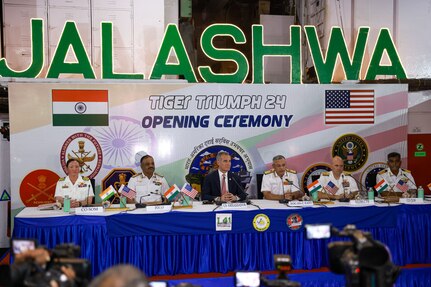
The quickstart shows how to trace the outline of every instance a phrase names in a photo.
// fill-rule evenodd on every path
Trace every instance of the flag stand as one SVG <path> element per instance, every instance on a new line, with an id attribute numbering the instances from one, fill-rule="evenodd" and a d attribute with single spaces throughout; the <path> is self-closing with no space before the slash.
<path id="1" fill-rule="evenodd" d="M 121 196 L 116 192 L 113 197 L 105 201 L 110 203 L 109 204 L 105 209 L 107 211 L 126 211 L 130 209 L 126 206 L 127 207 L 111 207 L 115 199 L 118 198 L 121 203 Z"/>
<path id="2" fill-rule="evenodd" d="M 179 197 L 178 195 L 174 201 L 173 208 L 174 209 L 193 208 L 193 199 L 182 193 L 181 192 Z"/>

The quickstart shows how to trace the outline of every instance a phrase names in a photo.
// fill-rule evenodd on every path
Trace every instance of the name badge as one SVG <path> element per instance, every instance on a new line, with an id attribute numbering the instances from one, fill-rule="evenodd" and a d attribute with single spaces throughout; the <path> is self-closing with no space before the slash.
<path id="1" fill-rule="evenodd" d="M 289 201 L 288 204 L 289 207 L 308 207 L 313 206 L 313 201 L 300 201 L 294 200 L 296 201 Z"/>
<path id="2" fill-rule="evenodd" d="M 422 198 L 400 198 L 399 201 L 400 203 L 409 204 L 420 204 L 424 202 Z"/>
<path id="3" fill-rule="evenodd" d="M 364 199 L 356 199 L 354 200 L 350 200 L 350 205 L 373 205 L 375 204 L 374 200 Z"/>
<path id="4" fill-rule="evenodd" d="M 168 205 L 161 205 L 147 206 L 146 208 L 147 212 L 170 212 L 172 209 L 172 204 Z"/>
<path id="5" fill-rule="evenodd" d="M 243 209 L 247 208 L 247 203 L 243 202 L 237 202 L 233 203 L 223 203 L 221 206 L 222 209 Z"/>
<path id="6" fill-rule="evenodd" d="M 75 209 L 75 213 L 78 215 L 98 214 L 100 214 L 104 212 L 104 210 L 102 206 L 91 206 L 87 207 L 80 207 Z"/>

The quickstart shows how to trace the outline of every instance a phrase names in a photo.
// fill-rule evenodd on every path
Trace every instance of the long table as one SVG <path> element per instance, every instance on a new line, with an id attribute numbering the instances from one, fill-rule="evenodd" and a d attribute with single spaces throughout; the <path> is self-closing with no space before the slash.
<path id="1" fill-rule="evenodd" d="M 26 208 L 15 217 L 13 238 L 36 238 L 39 243 L 51 248 L 58 244 L 72 242 L 81 246 L 82 257 L 91 260 L 94 275 L 117 263 L 130 263 L 141 269 L 149 276 L 217 272 L 225 272 L 237 270 L 270 270 L 274 269 L 273 254 L 290 254 L 294 269 L 312 269 L 328 266 L 327 244 L 331 241 L 348 240 L 341 238 L 311 240 L 305 239 L 304 224 L 331 223 L 336 227 L 341 228 L 348 224 L 355 224 L 359 229 L 371 232 L 374 238 L 381 241 L 389 247 L 394 263 L 398 265 L 421 263 L 431 263 L 431 204 L 407 205 L 351 206 L 345 203 L 331 204 L 306 208 L 294 208 L 271 201 L 261 200 L 252 201 L 262 209 L 250 205 L 245 209 L 232 210 L 220 208 L 214 211 L 215 206 L 196 202 L 192 209 L 175 210 L 165 213 L 153 213 L 140 209 L 124 212 L 105 212 L 100 215 L 79 215 L 57 211 L 39 211 L 35 208 Z M 216 216 L 219 212 L 232 214 L 232 231 L 216 231 Z M 258 214 L 265 214 L 271 223 L 265 231 L 257 231 L 252 222 Z M 293 228 L 288 226 L 288 218 L 292 219 L 292 215 L 303 224 Z"/>

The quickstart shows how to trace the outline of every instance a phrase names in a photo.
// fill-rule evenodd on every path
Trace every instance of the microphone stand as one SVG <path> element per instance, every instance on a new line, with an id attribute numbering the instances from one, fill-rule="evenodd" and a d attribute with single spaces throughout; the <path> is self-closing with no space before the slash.
<path id="1" fill-rule="evenodd" d="M 245 202 L 247 205 L 251 205 L 256 207 L 260 210 L 261 209 L 260 206 L 257 205 L 252 203 L 252 201 L 248 199 L 248 193 L 246 193 L 242 186 L 237 182 L 234 176 L 231 176 L 230 179 L 232 179 L 234 182 L 246 196 L 245 200 L 240 200 L 240 202 Z"/>
<path id="2" fill-rule="evenodd" d="M 339 202 L 349 202 L 350 200 L 350 199 L 346 197 L 346 189 L 344 185 L 344 178 L 345 180 L 344 174 L 341 175 L 342 177 L 343 184 L 342 182 L 343 188 L 343 198 L 339 199 Z"/>
<path id="3" fill-rule="evenodd" d="M 365 193 L 367 193 L 368 192 L 365 186 L 361 184 L 361 182 L 356 179 L 356 178 L 351 175 L 349 175 L 350 177 L 354 179 L 354 180 L 357 184 L 359 189 L 358 191 L 359 191 L 358 195 Z M 363 199 L 367 197 L 361 196 L 360 195 L 360 199 Z"/>
<path id="4" fill-rule="evenodd" d="M 285 193 L 286 195 L 284 187 L 283 179 L 284 178 L 280 177 L 282 185 L 283 191 L 283 199 L 280 199 L 279 202 L 281 204 L 288 204 L 289 200 L 285 198 Z"/>

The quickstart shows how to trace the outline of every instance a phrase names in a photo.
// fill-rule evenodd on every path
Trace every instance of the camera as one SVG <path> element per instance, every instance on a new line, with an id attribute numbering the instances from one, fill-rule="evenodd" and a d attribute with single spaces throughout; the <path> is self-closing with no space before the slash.
<path id="1" fill-rule="evenodd" d="M 400 268 L 392 263 L 390 251 L 384 244 L 372 238 L 371 234 L 357 229 L 355 225 L 347 225 L 341 231 L 329 224 L 323 224 L 321 225 L 305 225 L 306 234 L 308 239 L 312 239 L 329 238 L 333 236 L 350 238 L 351 242 L 342 241 L 338 242 L 332 242 L 328 244 L 329 260 L 329 266 L 331 271 L 337 274 L 345 274 L 346 280 L 346 286 L 359 287 L 365 286 L 386 287 L 394 286 L 393 285 L 400 272 Z"/>
<path id="2" fill-rule="evenodd" d="M 50 281 L 56 281 L 59 287 L 76 286 L 87 286 L 91 279 L 91 265 L 88 260 L 79 258 L 81 251 L 79 246 L 72 244 L 61 244 L 49 251 L 50 257 L 50 261 L 43 265 L 38 264 L 33 259 L 28 259 L 23 262 L 15 262 L 12 266 L 10 274 L 11 282 L 11 286 L 51 286 Z M 15 256 L 20 253 L 25 252 L 31 249 L 36 249 L 36 240 L 12 239 L 12 245 Z M 75 277 L 73 281 L 68 278 L 60 269 L 64 266 L 70 268 L 74 271 Z"/>
<path id="3" fill-rule="evenodd" d="M 261 286 L 274 287 L 299 287 L 302 285 L 298 282 L 292 281 L 288 279 L 288 277 L 286 273 L 292 270 L 292 264 L 291 257 L 288 255 L 274 254 L 274 262 L 275 268 L 278 272 L 277 278 L 275 280 L 271 280 L 261 276 Z"/>

